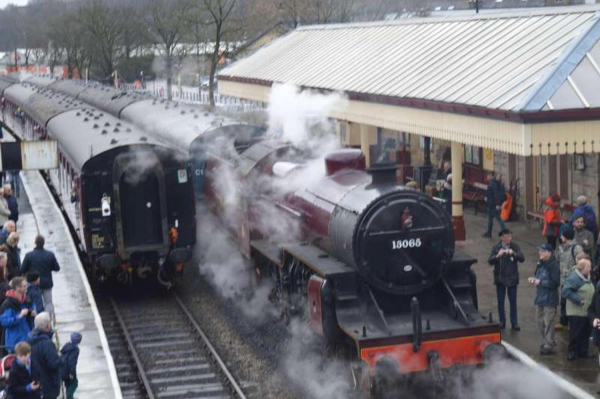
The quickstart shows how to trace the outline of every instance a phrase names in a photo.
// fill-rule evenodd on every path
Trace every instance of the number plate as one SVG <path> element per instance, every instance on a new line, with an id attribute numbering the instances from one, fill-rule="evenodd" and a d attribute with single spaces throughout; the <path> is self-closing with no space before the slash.
<path id="1" fill-rule="evenodd" d="M 418 238 L 414 239 L 396 240 L 392 241 L 392 249 L 395 250 L 414 248 L 416 248 L 421 247 L 422 243 L 421 238 Z"/>

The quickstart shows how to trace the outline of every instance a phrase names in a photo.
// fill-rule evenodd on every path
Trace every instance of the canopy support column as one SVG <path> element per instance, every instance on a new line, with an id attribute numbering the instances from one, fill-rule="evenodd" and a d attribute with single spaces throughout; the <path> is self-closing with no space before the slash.
<path id="1" fill-rule="evenodd" d="M 455 234 L 455 239 L 458 241 L 464 241 L 466 238 L 466 233 L 463 215 L 462 186 L 462 182 L 463 178 L 462 173 L 462 144 L 452 141 L 451 146 L 452 185 L 452 221 Z"/>

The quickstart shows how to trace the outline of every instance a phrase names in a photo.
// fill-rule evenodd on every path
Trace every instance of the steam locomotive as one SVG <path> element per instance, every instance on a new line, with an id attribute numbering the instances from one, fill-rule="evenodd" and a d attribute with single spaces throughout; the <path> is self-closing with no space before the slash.
<path id="1" fill-rule="evenodd" d="M 131 283 L 134 278 L 144 279 L 155 274 L 160 282 L 169 285 L 171 279 L 191 257 L 196 238 L 195 205 L 192 180 L 186 154 L 130 125 L 72 98 L 41 87 L 46 81 L 41 81 L 36 84 L 8 82 L 2 79 L 0 86 L 2 97 L 2 121 L 21 139 L 32 140 L 55 139 L 58 145 L 59 168 L 48 172 L 48 176 L 66 214 L 79 237 L 82 251 L 86 254 L 92 275 L 103 280 L 111 276 L 124 283 Z"/>
<path id="2" fill-rule="evenodd" d="M 458 365 L 469 366 L 481 364 L 493 353 L 502 352 L 499 324 L 478 313 L 475 280 L 471 267 L 477 260 L 455 252 L 455 242 L 451 219 L 438 203 L 424 194 L 396 184 L 394 165 L 378 165 L 365 170 L 365 159 L 360 150 L 346 149 L 330 153 L 325 160 L 325 175 L 307 182 L 301 175 L 305 160 L 289 144 L 265 140 L 253 145 L 233 160 L 216 153 L 209 158 L 206 174 L 206 199 L 216 211 L 222 207 L 218 185 L 225 167 L 228 174 L 239 178 L 242 198 L 232 228 L 237 234 L 240 250 L 251 258 L 257 275 L 274 279 L 276 293 L 288 312 L 307 315 L 311 329 L 335 347 L 347 349 L 362 366 L 362 385 L 376 397 L 387 389 L 391 376 L 409 375 L 426 371 L 435 372 Z M 266 235 L 259 210 L 265 210 L 264 200 L 276 210 L 278 223 L 297 223 L 302 235 L 294 243 Z M 295 175 L 307 183 L 291 191 L 279 191 L 259 182 L 265 175 L 270 180 L 294 181 Z"/>

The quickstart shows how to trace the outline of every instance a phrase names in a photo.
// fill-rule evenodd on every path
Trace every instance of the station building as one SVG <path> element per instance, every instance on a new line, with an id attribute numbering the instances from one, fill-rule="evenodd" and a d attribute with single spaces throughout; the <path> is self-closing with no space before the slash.
<path id="1" fill-rule="evenodd" d="M 451 160 L 453 168 L 453 215 L 457 237 L 464 238 L 462 191 L 484 189 L 486 171 L 494 170 L 508 188 L 511 184 L 518 189 L 518 212 L 523 218 L 528 211 L 538 211 L 541 198 L 556 192 L 569 204 L 583 193 L 598 210 L 600 130 L 600 6 L 580 6 L 572 8 L 533 9 L 454 17 L 409 19 L 371 23 L 310 26 L 299 28 L 222 71 L 219 76 L 220 94 L 266 103 L 273 83 L 293 83 L 305 89 L 342 92 L 348 97 L 347 106 L 332 112 L 331 117 L 337 120 L 341 145 L 361 147 L 369 163 L 384 159 L 399 163 L 399 182 L 416 179 L 424 189 L 444 160 Z M 457 170 L 463 172 L 464 184 L 457 177 Z"/>

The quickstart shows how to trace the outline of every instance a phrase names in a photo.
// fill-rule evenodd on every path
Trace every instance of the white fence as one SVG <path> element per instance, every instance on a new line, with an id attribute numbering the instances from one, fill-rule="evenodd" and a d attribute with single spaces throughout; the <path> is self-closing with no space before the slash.
<path id="1" fill-rule="evenodd" d="M 222 96 L 215 92 L 214 97 L 216 106 L 231 112 L 250 112 L 260 110 L 266 109 L 266 104 L 250 101 L 228 96 Z M 172 87 L 172 100 L 193 104 L 210 104 L 208 90 L 200 89 L 199 87 L 174 85 Z M 125 84 L 121 85 L 120 89 L 129 92 L 133 91 L 149 93 L 160 98 L 167 98 L 167 87 L 165 81 L 152 81 L 146 83 L 146 87 L 144 88 L 131 84 Z"/>

